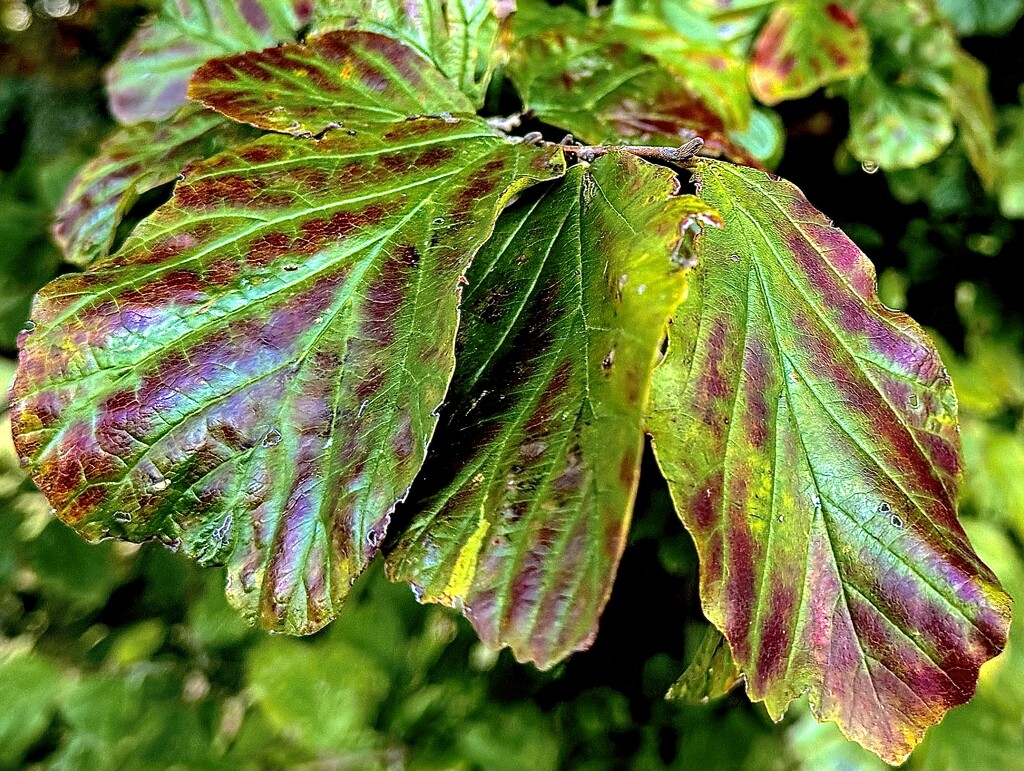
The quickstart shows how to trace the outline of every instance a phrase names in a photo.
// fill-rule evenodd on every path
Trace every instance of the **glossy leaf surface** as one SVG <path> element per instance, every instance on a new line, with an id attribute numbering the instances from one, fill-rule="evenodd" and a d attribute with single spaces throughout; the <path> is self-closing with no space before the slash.
<path id="1" fill-rule="evenodd" d="M 231 602 L 272 629 L 310 633 L 330 620 L 352 582 L 378 549 L 395 503 L 404 496 L 421 464 L 453 369 L 460 277 L 514 189 L 561 174 L 560 160 L 544 150 L 506 142 L 477 119 L 456 124 L 426 120 L 402 122 L 383 134 L 334 132 L 319 142 L 274 135 L 192 166 L 168 203 L 137 228 L 122 251 L 83 274 L 63 276 L 42 291 L 33 311 L 34 330 L 24 335 L 12 414 L 19 452 L 60 518 L 86 536 L 179 542 L 202 563 L 227 563 Z"/>
<path id="2" fill-rule="evenodd" d="M 668 318 L 683 297 L 686 271 L 679 265 L 683 222 L 706 208 L 690 196 L 672 197 L 678 186 L 674 173 L 622 153 L 572 168 L 566 179 L 504 214 L 469 275 L 457 348 L 458 367 L 434 446 L 408 506 L 416 515 L 388 562 L 390 577 L 411 582 L 421 600 L 460 606 L 489 647 L 510 646 L 517 657 L 546 668 L 592 641 L 624 547 L 638 478 L 650 377 Z"/>
<path id="3" fill-rule="evenodd" d="M 545 31 L 519 42 L 510 62 L 508 73 L 528 108 L 544 121 L 572 132 L 580 140 L 592 143 L 625 141 L 654 145 L 679 145 L 698 134 L 705 139 L 705 151 L 744 163 L 757 164 L 757 160 L 729 137 L 722 119 L 684 80 L 668 71 L 652 58 L 616 39 L 603 22 L 577 15 L 576 23 Z"/>
<path id="4" fill-rule="evenodd" d="M 139 28 L 108 70 L 106 79 L 111 111 L 122 123 L 167 118 L 185 102 L 188 80 L 195 69 L 211 58 L 249 50 L 258 50 L 280 43 L 294 40 L 296 32 L 309 21 L 313 8 L 312 0 L 164 0 L 160 11 Z"/>
<path id="5" fill-rule="evenodd" d="M 317 32 L 341 28 L 353 28 L 377 32 L 403 41 L 415 47 L 434 63 L 476 107 L 482 106 L 489 81 L 495 67 L 504 62 L 508 20 L 516 6 L 515 0 L 322 0 L 317 5 L 314 27 Z"/>
<path id="6" fill-rule="evenodd" d="M 213 60 L 200 67 L 189 85 L 189 96 L 235 120 L 269 130 L 299 134 L 317 134 L 332 126 L 362 126 L 401 121 L 417 116 L 475 112 L 472 104 L 434 65 L 405 43 L 374 33 L 347 30 L 309 38 L 305 44 L 290 44 Z"/>
<path id="7" fill-rule="evenodd" d="M 749 76 L 752 92 L 760 101 L 769 104 L 805 96 L 832 82 L 863 74 L 868 68 L 870 51 L 868 34 L 854 14 L 838 3 L 827 0 L 785 0 L 775 7 L 757 40 L 752 57 Z"/>
<path id="8" fill-rule="evenodd" d="M 807 691 L 817 717 L 837 722 L 847 735 L 891 762 L 901 761 L 946 710 L 971 698 L 980 665 L 1004 647 L 1010 604 L 992 573 L 975 555 L 955 515 L 960 466 L 955 397 L 937 352 L 917 324 L 878 303 L 873 267 L 864 255 L 790 184 L 748 169 L 702 160 L 697 166 L 701 196 L 721 211 L 726 227 L 701 235 L 690 295 L 671 326 L 669 354 L 655 373 L 650 430 L 678 511 L 697 542 L 701 563 L 701 596 L 706 615 L 724 632 L 753 699 L 764 700 L 771 716 L 780 718 L 790 700 Z"/>
<path id="9" fill-rule="evenodd" d="M 82 267 L 107 255 L 120 222 L 143 193 L 174 180 L 189 161 L 206 158 L 231 144 L 239 143 L 248 136 L 244 130 L 213 113 L 194 106 L 186 106 L 173 118 L 161 123 L 146 122 L 120 128 L 103 143 L 94 159 L 81 169 L 67 190 L 56 212 L 53 233 L 67 261 Z"/>

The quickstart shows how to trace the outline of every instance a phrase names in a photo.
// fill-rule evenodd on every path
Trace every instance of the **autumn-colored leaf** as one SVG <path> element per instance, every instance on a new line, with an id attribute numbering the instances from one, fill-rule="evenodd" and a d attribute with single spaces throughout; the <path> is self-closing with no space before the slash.
<path id="1" fill-rule="evenodd" d="M 650 378 L 668 319 L 685 290 L 683 229 L 695 219 L 715 216 L 691 196 L 674 196 L 679 184 L 671 171 L 624 154 L 613 154 L 571 169 L 566 178 L 506 212 L 469 273 L 458 343 L 458 367 L 432 452 L 407 506 L 416 515 L 388 562 L 390 578 L 412 582 L 420 599 L 460 607 L 489 646 L 510 646 L 517 657 L 547 668 L 593 640 L 625 542 L 637 483 Z"/>
<path id="2" fill-rule="evenodd" d="M 516 8 L 515 0 L 321 0 L 317 4 L 313 28 L 318 32 L 340 29 L 357 29 L 380 33 L 403 41 L 414 47 L 435 64 L 472 103 L 474 108 L 481 107 L 493 72 L 507 57 L 508 20 Z"/>
<path id="3" fill-rule="evenodd" d="M 526 106 L 546 122 L 571 132 L 582 141 L 616 143 L 624 141 L 654 145 L 679 145 L 698 134 L 704 139 L 706 152 L 727 157 L 738 162 L 757 165 L 759 161 L 727 135 L 722 117 L 681 79 L 663 68 L 652 58 L 614 38 L 602 20 L 587 20 L 580 15 L 578 24 L 545 31 L 521 41 L 513 52 L 508 72 Z"/>
<path id="4" fill-rule="evenodd" d="M 160 11 L 138 29 L 105 74 L 111 111 L 123 123 L 167 118 L 185 103 L 188 80 L 195 69 L 211 58 L 251 50 L 259 50 L 278 43 L 294 40 L 296 32 L 309 21 L 313 7 L 312 0 L 163 0 Z"/>
<path id="5" fill-rule="evenodd" d="M 82 168 L 67 190 L 55 214 L 54 236 L 63 251 L 66 260 L 81 267 L 107 255 L 119 224 L 142 194 L 175 179 L 189 161 L 207 158 L 229 145 L 239 143 L 250 135 L 242 128 L 215 114 L 192 105 L 183 108 L 172 118 L 161 123 L 145 122 L 120 128 L 102 144 L 96 157 Z"/>
<path id="6" fill-rule="evenodd" d="M 231 602 L 270 628 L 304 634 L 330 621 L 352 582 L 378 550 L 395 503 L 403 497 L 421 465 L 453 367 L 461 276 L 511 194 L 532 182 L 559 176 L 563 165 L 549 150 L 508 142 L 475 118 L 452 123 L 441 120 L 404 121 L 378 133 L 334 131 L 318 142 L 274 134 L 189 167 L 173 198 L 140 225 L 121 250 L 86 273 L 63 276 L 42 290 L 33 310 L 34 329 L 23 336 L 11 416 L 19 452 L 59 517 L 90 539 L 111 535 L 135 541 L 156 539 L 177 543 L 203 563 L 227 563 Z"/>
<path id="7" fill-rule="evenodd" d="M 212 60 L 198 69 L 189 85 L 189 96 L 235 120 L 269 130 L 298 134 L 317 134 L 332 126 L 364 126 L 393 122 L 426 115 L 474 114 L 474 106 L 434 65 L 405 43 L 374 33 L 343 30 L 309 38 L 305 44 L 291 44 Z"/>
<path id="8" fill-rule="evenodd" d="M 755 97 L 767 104 L 775 104 L 781 101 L 807 96 L 826 84 L 863 74 L 868 69 L 870 50 L 869 37 L 855 15 L 839 3 L 831 0 L 783 0 L 772 11 L 755 44 L 749 74 L 751 88 Z"/>
<path id="9" fill-rule="evenodd" d="M 725 227 L 699 236 L 690 296 L 674 318 L 667 357 L 655 373 L 650 424 L 655 450 L 679 512 L 696 541 L 701 560 L 701 596 L 706 615 L 725 634 L 751 695 L 779 720 L 790 700 L 807 691 L 817 717 L 837 722 L 845 734 L 892 763 L 901 761 L 948 709 L 971 698 L 980 665 L 1004 647 L 1010 604 L 992 573 L 975 554 L 955 515 L 960 459 L 954 392 L 934 346 L 914 322 L 877 301 L 873 266 L 851 241 L 810 205 L 793 185 L 752 170 L 703 159 L 696 164 L 699 193 L 724 217 Z"/>

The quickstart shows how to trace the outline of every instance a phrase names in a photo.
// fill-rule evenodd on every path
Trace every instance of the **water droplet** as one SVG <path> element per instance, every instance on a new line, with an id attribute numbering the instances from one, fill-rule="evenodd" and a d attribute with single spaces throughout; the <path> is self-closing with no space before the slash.
<path id="1" fill-rule="evenodd" d="M 30 456 L 19 456 L 19 462 L 22 467 L 28 467 L 31 462 Z"/>
<path id="2" fill-rule="evenodd" d="M 445 220 L 444 217 L 438 217 L 433 220 L 433 224 L 438 226 L 444 224 Z"/>
<path id="3" fill-rule="evenodd" d="M 861 166 L 863 171 L 868 174 L 875 174 L 879 169 L 879 165 L 875 161 L 869 160 L 865 160 Z"/>
<path id="4" fill-rule="evenodd" d="M 891 514 L 890 521 L 891 525 L 897 529 L 903 529 L 904 523 L 901 517 L 896 514 Z"/>
<path id="5" fill-rule="evenodd" d="M 264 447 L 272 447 L 278 445 L 282 441 L 282 437 L 279 431 L 275 427 L 266 433 L 261 441 L 261 445 Z"/>
<path id="6" fill-rule="evenodd" d="M 908 399 L 910 407 L 915 409 L 920 406 L 920 401 L 919 397 L 915 394 L 911 394 Z"/>
<path id="7" fill-rule="evenodd" d="M 294 263 L 288 263 L 283 266 L 283 270 L 290 272 L 295 271 L 299 269 L 299 265 Z"/>
<path id="8" fill-rule="evenodd" d="M 603 361 L 602 364 L 603 369 L 607 370 L 611 368 L 614 362 L 615 358 L 615 349 L 612 349 L 606 356 Z"/>
<path id="9" fill-rule="evenodd" d="M 735 262 L 739 262 L 741 258 L 738 254 L 732 254 L 731 256 L 730 254 L 730 259 Z"/>
<path id="10" fill-rule="evenodd" d="M 639 295 L 643 295 L 647 288 L 646 285 L 640 285 L 637 290 L 637 294 Z"/>
<path id="11" fill-rule="evenodd" d="M 31 333 L 36 327 L 35 322 L 31 320 L 27 320 L 22 330 L 27 333 Z"/>
<path id="12" fill-rule="evenodd" d="M 114 521 L 119 523 L 124 524 L 128 523 L 132 521 L 132 517 L 130 513 L 122 511 L 114 513 L 113 517 Z"/>
<path id="13" fill-rule="evenodd" d="M 185 179 L 185 174 L 181 173 L 177 175 L 176 180 L 178 182 L 184 182 L 186 178 Z"/>
<path id="14" fill-rule="evenodd" d="M 165 490 L 169 487 L 171 483 L 169 479 L 165 478 L 153 483 L 150 489 L 154 492 L 160 492 Z"/>
<path id="15" fill-rule="evenodd" d="M 889 503 L 884 501 L 877 506 L 877 511 L 883 513 L 889 513 L 892 511 L 891 507 Z"/>
<path id="16" fill-rule="evenodd" d="M 628 274 L 624 274 L 619 277 L 619 287 L 620 292 L 624 288 L 628 280 Z"/>
<path id="17" fill-rule="evenodd" d="M 364 400 L 361 404 L 358 410 L 357 414 L 357 418 L 362 416 L 367 406 L 368 406 L 369 400 Z"/>
<path id="18" fill-rule="evenodd" d="M 367 543 L 372 547 L 376 547 L 378 545 L 380 538 L 380 534 L 375 530 L 370 529 L 366 536 Z"/>
<path id="19" fill-rule="evenodd" d="M 784 516 L 782 515 L 778 515 L 777 519 L 780 523 L 784 522 Z"/>

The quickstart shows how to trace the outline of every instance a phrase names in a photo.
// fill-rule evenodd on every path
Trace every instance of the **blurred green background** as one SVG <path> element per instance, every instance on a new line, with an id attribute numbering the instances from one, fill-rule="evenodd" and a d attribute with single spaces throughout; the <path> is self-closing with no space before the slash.
<path id="1" fill-rule="evenodd" d="M 883 763 L 845 741 L 833 726 L 818 726 L 799 703 L 777 726 L 739 690 L 710 705 L 669 702 L 661 698 L 689 661 L 705 628 L 698 601 L 696 555 L 648 458 L 630 543 L 596 644 L 546 674 L 479 645 L 461 616 L 438 606 L 420 607 L 406 587 L 387 584 L 380 570 L 365 575 L 340 619 L 312 638 L 272 637 L 245 626 L 223 600 L 223 574 L 202 569 L 160 546 L 85 543 L 53 518 L 48 506 L 18 469 L 5 416 L 0 428 L 0 769 L 884 769 Z M 962 430 L 968 469 L 961 511 L 973 542 L 1013 596 L 1024 597 L 1024 340 L 1019 284 L 1013 278 L 1024 247 L 1024 224 L 1004 216 L 985 194 L 956 142 L 935 162 L 909 172 L 866 174 L 842 147 L 847 134 L 845 103 L 820 95 L 779 108 L 789 133 L 780 173 L 800 185 L 813 203 L 834 218 L 879 265 L 880 292 L 886 305 L 905 309 L 936 333 L 962 403 Z M 147 8 L 129 0 L 0 0 L 0 382 L 10 383 L 17 333 L 24 326 L 32 293 L 63 268 L 48 226 L 63 189 L 110 127 L 100 74 Z M 976 699 L 952 712 L 909 759 L 907 767 L 941 771 L 942 769 L 1024 769 L 1024 619 L 1014 623 L 1009 650 L 983 669 Z M 1024 23 L 1000 36 L 968 36 L 963 45 L 988 66 L 998 107 L 1004 167 L 1024 179 L 1024 108 L 1019 93 L 1024 72 Z M 159 191 L 138 204 L 147 212 L 167 191 Z M 1022 217 L 1007 198 L 1003 212 Z"/>

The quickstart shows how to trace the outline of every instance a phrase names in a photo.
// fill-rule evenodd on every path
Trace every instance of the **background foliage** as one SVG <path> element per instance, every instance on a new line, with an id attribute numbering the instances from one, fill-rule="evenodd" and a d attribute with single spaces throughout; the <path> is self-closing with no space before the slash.
<path id="1" fill-rule="evenodd" d="M 797 707 L 777 726 L 738 689 L 719 701 L 693 704 L 661 698 L 698 650 L 706 627 L 699 610 L 696 555 L 648 458 L 629 546 L 595 646 L 545 674 L 483 649 L 464 620 L 444 608 L 418 605 L 406 587 L 387 584 L 378 567 L 358 583 L 338 622 L 309 639 L 273 638 L 245 626 L 222 598 L 223 577 L 156 545 L 87 544 L 51 517 L 47 504 L 21 475 L 6 426 L 0 433 L 0 757 L 0 768 L 739 768 L 883 768 L 882 763 Z M 972 100 L 985 77 L 952 47 L 956 39 L 945 24 L 911 41 L 900 19 L 881 19 L 872 29 L 873 60 L 850 63 L 834 93 L 790 82 L 790 96 L 812 95 L 764 113 L 735 81 L 702 77 L 701 52 L 727 58 L 752 45 L 753 29 L 695 26 L 653 2 L 616 4 L 623 12 L 611 30 L 587 31 L 572 46 L 606 45 L 605 35 L 640 34 L 650 57 L 677 60 L 684 42 L 694 69 L 678 76 L 725 95 L 720 142 L 738 143 L 760 158 L 780 155 L 774 132 L 785 125 L 785 150 L 778 168 L 863 247 L 879 267 L 882 300 L 934 329 L 960 398 L 967 476 L 961 511 L 973 542 L 1013 596 L 1024 594 L 1024 333 L 1017 288 L 1006 278 L 1024 238 L 1024 144 L 1021 3 L 1001 0 L 941 0 L 965 51 L 988 67 L 997 133 L 985 146 L 986 105 Z M 14 340 L 35 290 L 64 268 L 48 229 L 64 188 L 111 127 L 101 74 L 147 8 L 121 0 L 5 2 L 0 6 L 0 282 L 0 380 L 13 373 Z M 1017 619 L 1007 652 L 983 668 L 977 696 L 934 728 L 906 766 L 927 769 L 1024 768 L 1024 639 Z M 891 101 L 925 117 L 893 164 L 864 100 L 903 56 L 924 71 Z M 583 90 L 557 102 L 580 120 L 605 120 Z M 167 195 L 164 187 L 143 195 L 127 218 L 131 223 Z M 780 87 L 752 77 L 749 82 L 762 103 L 777 102 Z M 534 25 L 575 12 L 564 6 L 523 18 Z M 779 2 L 774 14 L 797 13 L 804 1 Z M 746 2 L 759 13 L 754 23 L 763 25 L 768 3 Z M 668 34 L 681 26 L 706 36 Z M 704 8 L 697 0 L 671 8 Z"/>

